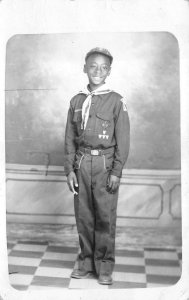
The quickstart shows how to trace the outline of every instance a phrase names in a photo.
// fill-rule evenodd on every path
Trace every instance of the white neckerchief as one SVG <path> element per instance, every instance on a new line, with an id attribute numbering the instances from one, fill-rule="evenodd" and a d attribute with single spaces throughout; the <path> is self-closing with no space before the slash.
<path id="1" fill-rule="evenodd" d="M 103 84 L 103 85 L 93 91 L 90 92 L 86 86 L 82 91 L 78 92 L 87 95 L 87 97 L 84 102 L 82 108 L 82 118 L 81 129 L 83 129 L 85 130 L 89 115 L 89 109 L 90 111 L 92 97 L 93 95 L 106 94 L 112 92 L 112 90 L 108 88 L 107 84 Z"/>

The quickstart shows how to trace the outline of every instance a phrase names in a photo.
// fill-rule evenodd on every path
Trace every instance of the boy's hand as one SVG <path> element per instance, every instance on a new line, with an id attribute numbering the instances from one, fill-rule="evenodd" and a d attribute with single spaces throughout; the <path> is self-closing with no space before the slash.
<path id="1" fill-rule="evenodd" d="M 112 193 L 116 192 L 117 188 L 118 189 L 120 182 L 120 178 L 114 175 L 110 175 L 108 179 L 107 186 L 108 192 Z"/>
<path id="2" fill-rule="evenodd" d="M 67 183 L 70 190 L 72 192 L 77 195 L 78 193 L 76 192 L 74 187 L 78 187 L 78 184 L 76 176 L 74 172 L 72 171 L 71 171 L 68 176 L 67 179 Z"/>

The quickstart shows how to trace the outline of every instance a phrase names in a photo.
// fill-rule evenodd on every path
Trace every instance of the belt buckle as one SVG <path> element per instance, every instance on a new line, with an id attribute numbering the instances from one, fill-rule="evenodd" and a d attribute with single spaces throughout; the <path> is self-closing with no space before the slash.
<path id="1" fill-rule="evenodd" d="M 99 150 L 93 149 L 95 150 L 91 150 L 91 155 L 98 156 L 99 154 Z"/>

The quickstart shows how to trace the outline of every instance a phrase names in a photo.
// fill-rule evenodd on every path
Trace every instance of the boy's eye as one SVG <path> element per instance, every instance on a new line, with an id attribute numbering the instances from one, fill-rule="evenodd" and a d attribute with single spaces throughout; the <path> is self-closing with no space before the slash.
<path id="1" fill-rule="evenodd" d="M 102 70 L 107 71 L 108 70 L 108 66 L 102 66 Z"/>
<path id="2" fill-rule="evenodd" d="M 93 70 L 98 69 L 102 71 L 103 72 L 107 72 L 108 70 L 109 69 L 107 65 L 97 66 L 96 64 L 92 64 L 91 66 L 90 64 L 90 69 Z"/>

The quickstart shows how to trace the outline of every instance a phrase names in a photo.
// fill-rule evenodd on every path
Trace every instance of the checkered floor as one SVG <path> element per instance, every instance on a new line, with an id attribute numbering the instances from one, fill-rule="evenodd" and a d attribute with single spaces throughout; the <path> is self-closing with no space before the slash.
<path id="1" fill-rule="evenodd" d="M 99 285 L 96 278 L 93 277 L 85 279 L 70 279 L 70 275 L 73 269 L 77 267 L 77 262 L 78 248 L 74 247 L 69 247 L 41 242 L 8 241 L 8 249 L 9 275 L 11 285 L 15 288 L 20 290 L 50 288 L 59 287 L 57 288 L 83 289 L 132 288 L 167 286 L 175 284 L 180 279 L 181 273 L 181 264 L 182 256 L 181 249 L 176 248 L 172 249 L 154 248 L 148 248 L 134 249 L 130 248 L 122 250 L 116 250 L 116 263 L 113 275 L 114 283 L 110 286 Z"/>

